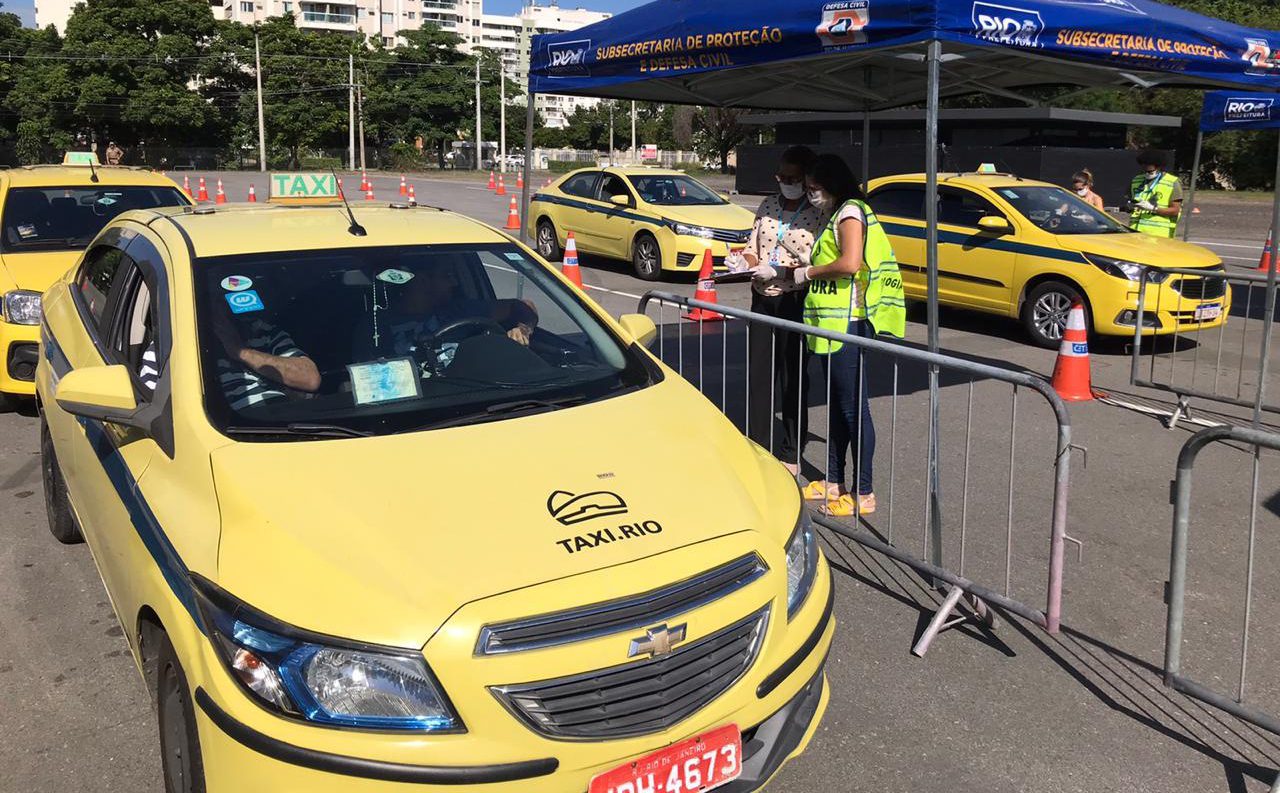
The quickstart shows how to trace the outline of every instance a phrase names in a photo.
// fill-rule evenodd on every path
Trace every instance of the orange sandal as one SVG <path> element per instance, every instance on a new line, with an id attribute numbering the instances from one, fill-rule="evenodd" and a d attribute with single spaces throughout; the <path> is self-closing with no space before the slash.
<path id="1" fill-rule="evenodd" d="M 838 487 L 829 483 L 814 481 L 808 483 L 803 489 L 802 493 L 805 500 L 810 501 L 828 501 L 832 500 L 832 494 L 836 492 L 838 498 Z"/>
<path id="2" fill-rule="evenodd" d="M 831 516 L 842 517 L 851 517 L 857 515 L 869 515 L 876 511 L 876 500 L 874 494 L 860 495 L 856 506 L 852 495 L 846 494 L 836 499 L 827 499 L 824 508 L 824 513 Z"/>

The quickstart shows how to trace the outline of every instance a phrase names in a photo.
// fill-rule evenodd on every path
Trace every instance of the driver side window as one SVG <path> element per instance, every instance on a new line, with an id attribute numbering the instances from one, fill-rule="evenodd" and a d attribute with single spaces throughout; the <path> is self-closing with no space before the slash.
<path id="1" fill-rule="evenodd" d="M 942 188 L 939 192 L 939 200 L 938 223 L 973 228 L 977 228 L 979 219 L 987 216 L 1004 217 L 1003 213 L 987 200 L 970 191 L 953 188 Z"/>
<path id="2" fill-rule="evenodd" d="M 631 193 L 624 179 L 616 174 L 605 174 L 599 184 L 597 199 L 605 203 L 610 203 L 613 196 L 620 195 L 627 196 L 628 202 L 632 201 Z"/>

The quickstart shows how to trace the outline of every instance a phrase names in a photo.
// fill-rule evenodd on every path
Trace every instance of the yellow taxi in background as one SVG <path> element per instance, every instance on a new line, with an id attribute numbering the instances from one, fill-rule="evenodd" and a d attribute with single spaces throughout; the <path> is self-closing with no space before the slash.
<path id="1" fill-rule="evenodd" d="M 644 167 L 609 167 L 578 170 L 565 176 L 533 195 L 527 220 L 529 232 L 541 256 L 551 262 L 560 259 L 569 232 L 574 234 L 577 251 L 632 262 L 635 275 L 644 280 L 658 280 L 663 271 L 698 272 L 708 248 L 712 250 L 715 268 L 722 269 L 728 250 L 746 245 L 755 214 L 731 202 L 701 182 L 679 171 Z"/>
<path id="2" fill-rule="evenodd" d="M 167 793 L 443 791 L 483 791 L 756 790 L 808 745 L 829 700 L 824 668 L 834 629 L 832 580 L 794 480 L 774 458 L 744 438 L 716 408 L 645 349 L 657 329 L 641 314 L 615 322 L 530 250 L 474 220 L 426 207 L 261 206 L 131 211 L 115 218 L 45 296 L 42 357 L 37 371 L 43 461 L 51 531 L 61 541 L 87 540 L 143 678 L 155 698 Z M 332 174 L 273 175 L 272 192 L 287 200 L 337 196 Z M 704 475 L 692 489 L 686 468 L 667 465 L 673 453 Z"/>
<path id="3" fill-rule="evenodd" d="M 1223 273 L 1221 258 L 1201 246 L 1134 232 L 1060 187 L 1007 174 L 943 174 L 938 182 L 939 299 L 942 304 L 1019 318 L 1032 341 L 1047 348 L 1059 346 L 1070 307 L 1077 297 L 1083 298 L 1089 328 L 1096 334 L 1133 336 L 1137 319 L 1140 265 L 1155 268 L 1148 276 L 1142 323 L 1144 336 L 1201 331 L 1222 325 L 1230 309 L 1231 292 L 1224 279 L 1161 273 L 1160 268 L 1184 268 Z M 869 202 L 883 223 L 899 262 L 908 298 L 926 299 L 924 174 L 881 177 L 870 182 Z"/>
<path id="4" fill-rule="evenodd" d="M 68 153 L 67 161 L 80 164 L 57 166 L 34 166 L 0 170 L 0 411 L 15 399 L 33 395 L 41 307 L 40 295 L 52 282 L 74 264 L 89 241 L 115 216 L 129 209 L 190 204 L 189 198 L 168 178 L 143 169 L 99 166 L 91 152 Z"/>

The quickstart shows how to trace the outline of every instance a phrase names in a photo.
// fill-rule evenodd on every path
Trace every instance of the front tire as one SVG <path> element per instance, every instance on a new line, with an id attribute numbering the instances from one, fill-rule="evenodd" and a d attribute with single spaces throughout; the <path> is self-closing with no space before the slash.
<path id="1" fill-rule="evenodd" d="M 661 248 L 656 239 L 650 234 L 644 233 L 637 236 L 633 244 L 633 252 L 632 259 L 634 271 L 637 277 L 646 281 L 656 281 L 661 278 L 662 270 L 662 253 Z"/>
<path id="2" fill-rule="evenodd" d="M 205 793 L 205 783 L 199 737 L 189 684 L 171 642 L 165 634 L 161 633 L 156 672 L 157 710 L 162 758 L 162 767 L 166 793 Z"/>
<path id="3" fill-rule="evenodd" d="M 41 417 L 40 433 L 42 483 L 45 496 L 46 510 L 50 533 L 62 544 L 77 544 L 83 542 L 83 536 L 75 520 L 68 497 L 66 484 L 61 471 L 48 427 L 47 422 Z"/>
<path id="4" fill-rule="evenodd" d="M 559 261 L 562 257 L 562 251 L 554 225 L 549 219 L 545 218 L 538 221 L 536 229 L 536 248 L 540 256 L 549 262 Z"/>
<path id="5" fill-rule="evenodd" d="M 1054 349 L 1060 346 L 1071 307 L 1077 299 L 1085 305 L 1085 328 L 1091 328 L 1090 310 L 1082 294 L 1074 285 L 1059 281 L 1047 281 L 1037 285 L 1028 294 L 1022 307 L 1022 322 L 1033 343 L 1043 348 Z"/>

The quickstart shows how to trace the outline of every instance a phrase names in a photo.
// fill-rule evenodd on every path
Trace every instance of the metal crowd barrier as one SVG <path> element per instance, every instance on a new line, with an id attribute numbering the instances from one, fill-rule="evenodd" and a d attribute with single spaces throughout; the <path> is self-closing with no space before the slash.
<path id="1" fill-rule="evenodd" d="M 922 656 L 937 632 L 971 617 L 991 625 L 995 622 L 986 604 L 993 604 L 1057 633 L 1061 619 L 1065 542 L 1080 543 L 1067 535 L 1067 504 L 1070 474 L 1071 428 L 1067 407 L 1042 377 L 896 343 L 853 336 L 660 291 L 649 291 L 639 300 L 640 313 L 657 306 L 659 334 L 652 351 L 698 389 L 746 434 L 773 452 L 779 440 L 776 427 L 791 415 L 801 427 L 806 416 L 810 431 L 790 462 L 803 469 L 813 461 L 804 457 L 805 448 L 822 447 L 813 480 L 825 479 L 831 424 L 831 378 L 812 366 L 807 403 L 782 404 L 776 388 L 779 343 L 797 343 L 799 377 L 812 362 L 802 349 L 808 336 L 860 347 L 863 359 L 861 388 L 868 388 L 873 412 L 888 413 L 888 422 L 877 418 L 875 468 L 888 468 L 877 489 L 877 513 L 846 521 L 825 515 L 820 501 L 813 511 L 816 522 L 839 535 L 909 566 L 947 596 L 912 651 Z M 1048 409 L 1022 437 L 1019 429 L 1019 394 L 1036 393 Z M 935 429 L 928 417 L 940 413 L 923 382 L 932 368 L 944 382 L 936 400 L 948 410 Z M 756 355 L 768 354 L 768 385 L 749 388 L 753 342 Z M 905 492 L 903 470 L 912 470 L 915 450 L 924 464 L 918 492 Z M 941 534 L 939 505 L 956 508 L 958 533 Z M 1022 593 L 1037 566 L 1048 579 L 1044 589 L 1029 596 Z M 858 446 L 852 450 L 853 493 L 860 473 L 862 418 L 858 416 Z M 768 400 L 767 414 L 758 402 L 755 416 L 768 415 L 768 431 L 752 426 L 752 400 Z M 726 320 L 682 319 L 681 312 L 716 312 Z M 927 476 L 929 450 L 940 460 L 945 475 Z M 1030 549 L 1047 540 L 1047 557 Z M 1004 581 L 992 587 L 974 582 L 983 578 Z M 954 487 L 944 502 L 941 483 Z M 902 532 L 903 522 L 916 527 L 919 531 Z M 1031 605 L 1043 592 L 1043 609 Z"/>
<path id="2" fill-rule="evenodd" d="M 1253 615 L 1255 582 L 1254 577 L 1259 501 L 1259 471 L 1262 449 L 1280 450 L 1280 435 L 1258 429 L 1229 426 L 1216 426 L 1201 431 L 1189 438 L 1181 449 L 1171 496 L 1174 506 L 1164 666 L 1165 685 L 1280 735 L 1280 719 L 1245 704 L 1251 622 Z M 1243 619 L 1239 636 L 1239 655 L 1236 696 L 1230 697 L 1182 675 L 1182 654 L 1186 599 L 1192 480 L 1197 457 L 1202 450 L 1213 443 L 1232 441 L 1252 447 L 1252 468 L 1243 597 Z M 1216 521 L 1210 525 L 1213 544 L 1220 547 L 1223 542 L 1222 526 Z"/>
<path id="3" fill-rule="evenodd" d="M 1130 384 L 1172 392 L 1178 397 L 1178 405 L 1169 419 L 1170 428 L 1188 412 L 1191 397 L 1270 412 L 1280 412 L 1276 389 L 1267 381 L 1272 375 L 1271 327 L 1276 298 L 1267 291 L 1267 275 L 1177 268 L 1151 268 L 1143 266 L 1140 271 L 1131 358 Z M 1184 330 L 1184 326 L 1201 324 L 1195 308 L 1201 300 L 1222 297 L 1222 311 L 1230 313 L 1217 328 L 1204 331 Z M 1155 278 L 1179 278 L 1174 287 L 1178 297 L 1170 303 L 1163 290 L 1149 288 Z M 1174 322 L 1173 334 L 1155 337 L 1149 330 L 1163 313 Z M 1143 365 L 1144 352 L 1149 360 Z"/>

